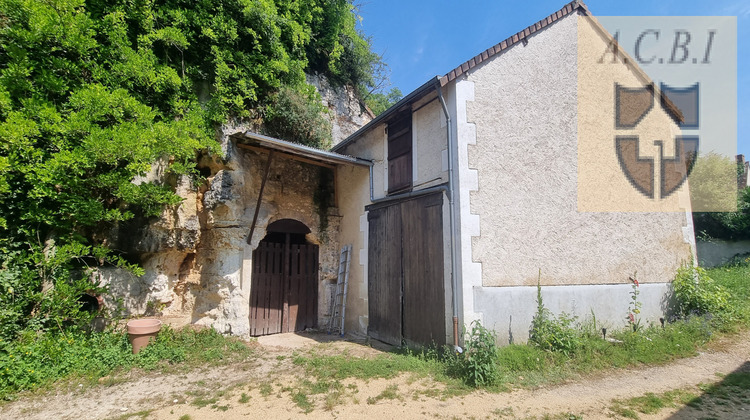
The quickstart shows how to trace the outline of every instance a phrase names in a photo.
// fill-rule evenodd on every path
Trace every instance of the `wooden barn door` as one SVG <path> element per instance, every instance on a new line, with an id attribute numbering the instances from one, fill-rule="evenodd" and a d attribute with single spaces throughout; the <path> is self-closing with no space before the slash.
<path id="1" fill-rule="evenodd" d="M 369 304 L 369 333 L 372 337 L 391 344 L 443 344 L 445 340 L 445 290 L 444 286 L 442 193 L 437 193 L 369 210 L 368 298 Z"/>
<path id="2" fill-rule="evenodd" d="M 370 336 L 384 342 L 400 346 L 402 337 L 402 254 L 400 205 L 399 204 L 368 211 L 369 226 L 368 275 L 368 332 Z"/>
<path id="3" fill-rule="evenodd" d="M 439 193 L 401 203 L 403 250 L 403 287 L 404 291 L 403 316 L 403 337 L 407 344 L 445 344 L 445 325 L 446 319 L 443 252 L 443 216 L 442 212 L 443 194 Z"/>
<path id="4" fill-rule="evenodd" d="M 251 285 L 250 312 L 250 334 L 256 336 L 287 332 L 301 331 L 315 326 L 317 318 L 318 245 L 303 243 L 294 243 L 294 234 L 285 233 L 283 242 L 279 242 L 280 235 L 268 235 L 253 253 L 253 269 Z"/>

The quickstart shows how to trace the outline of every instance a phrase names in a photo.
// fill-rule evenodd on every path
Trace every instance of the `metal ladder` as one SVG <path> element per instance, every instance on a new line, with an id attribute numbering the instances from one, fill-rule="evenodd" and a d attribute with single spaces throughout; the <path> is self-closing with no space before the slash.
<path id="1" fill-rule="evenodd" d="M 352 245 L 349 244 L 342 247 L 340 256 L 338 276 L 334 295 L 332 301 L 332 306 L 331 317 L 329 321 L 328 333 L 335 331 L 342 336 L 344 335 L 344 324 L 348 284 Z"/>

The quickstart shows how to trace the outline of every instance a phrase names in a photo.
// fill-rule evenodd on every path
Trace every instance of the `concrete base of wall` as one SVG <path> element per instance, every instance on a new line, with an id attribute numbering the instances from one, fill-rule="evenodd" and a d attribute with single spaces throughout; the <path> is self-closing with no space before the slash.
<path id="1" fill-rule="evenodd" d="M 598 330 L 604 327 L 611 331 L 627 327 L 626 319 L 631 299 L 632 286 L 627 284 L 617 285 L 547 286 L 542 288 L 542 296 L 544 304 L 553 314 L 558 315 L 563 312 L 576 317 L 579 322 L 590 321 L 595 315 Z M 506 345 L 510 343 L 522 343 L 527 341 L 529 329 L 536 310 L 537 287 L 475 287 L 474 292 L 475 308 L 479 313 L 485 327 L 496 331 L 499 345 Z M 659 324 L 659 318 L 666 315 L 671 293 L 670 283 L 644 284 L 639 286 L 640 293 L 638 299 L 642 304 L 640 316 L 641 325 Z"/>

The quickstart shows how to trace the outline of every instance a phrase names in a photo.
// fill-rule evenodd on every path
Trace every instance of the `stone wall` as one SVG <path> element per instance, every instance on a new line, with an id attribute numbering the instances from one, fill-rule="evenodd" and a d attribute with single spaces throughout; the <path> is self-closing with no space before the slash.
<path id="1" fill-rule="evenodd" d="M 240 149 L 230 142 L 227 146 L 229 159 L 207 179 L 207 186 L 196 190 L 184 185 L 179 194 L 186 200 L 176 209 L 165 211 L 163 217 L 142 231 L 136 250 L 141 251 L 146 275 L 138 277 L 113 269 L 103 270 L 99 273 L 102 282 L 110 285 L 111 294 L 104 299 L 111 308 L 121 306 L 129 316 L 156 313 L 169 317 L 180 318 L 185 322 L 211 326 L 223 333 L 245 336 L 249 333 L 249 305 L 252 265 L 252 251 L 264 237 L 266 226 L 279 219 L 296 219 L 312 230 L 305 239 L 320 246 L 319 277 L 319 325 L 327 323 L 326 284 L 336 281 L 339 248 L 338 235 L 340 217 L 335 207 L 324 208 L 320 203 L 332 201 L 333 187 L 332 174 L 324 175 L 330 169 L 303 163 L 274 154 L 255 229 L 249 245 L 248 238 L 268 154 Z"/>
<path id="2" fill-rule="evenodd" d="M 716 239 L 712 239 L 709 241 L 696 241 L 697 251 L 697 260 L 699 265 L 703 267 L 716 267 L 730 262 L 734 260 L 747 258 L 750 253 L 750 240 L 731 241 Z"/>
<path id="3" fill-rule="evenodd" d="M 274 221 L 287 218 L 302 221 L 311 231 L 306 240 L 319 246 L 318 324 L 327 325 L 331 287 L 337 276 L 339 252 L 338 234 L 341 218 L 337 208 L 323 203 L 333 203 L 333 174 L 331 169 L 292 160 L 276 154 L 273 160 L 254 232 L 248 245 L 248 238 L 268 154 L 237 148 L 230 135 L 248 130 L 259 131 L 257 127 L 230 123 L 223 126 L 219 137 L 223 157 L 201 157 L 199 167 L 207 182 L 197 187 L 187 178 L 172 179 L 164 175 L 164 164 L 155 164 L 150 173 L 133 181 L 171 184 L 184 200 L 178 207 L 165 210 L 159 219 L 147 221 L 141 220 L 121 226 L 110 234 L 113 248 L 140 261 L 146 273 L 139 277 L 115 268 L 103 268 L 96 275 L 100 284 L 109 285 L 110 293 L 104 297 L 106 307 L 125 316 L 162 315 L 183 323 L 210 325 L 220 332 L 242 336 L 249 334 L 249 305 L 252 265 L 252 252 L 265 235 L 267 226 Z M 332 87 L 323 76 L 308 76 L 308 82 L 317 87 L 331 118 L 333 143 L 337 143 L 374 117 L 357 97 L 353 89 Z"/>

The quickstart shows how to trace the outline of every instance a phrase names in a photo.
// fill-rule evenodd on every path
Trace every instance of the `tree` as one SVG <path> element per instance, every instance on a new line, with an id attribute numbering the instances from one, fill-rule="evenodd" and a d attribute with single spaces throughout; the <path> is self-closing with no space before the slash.
<path id="1" fill-rule="evenodd" d="M 734 159 L 714 152 L 709 152 L 698 157 L 688 178 L 692 210 L 696 212 L 728 212 L 737 210 L 737 165 Z"/>
<path id="2" fill-rule="evenodd" d="M 379 115 L 403 98 L 403 95 L 399 88 L 393 87 L 387 94 L 381 93 L 374 93 L 366 97 L 365 101 L 368 106 L 373 112 L 375 115 Z"/>
<path id="3" fill-rule="evenodd" d="M 737 204 L 736 211 L 726 212 L 694 212 L 693 217 L 695 232 L 698 237 L 731 240 L 737 240 L 750 239 L 750 187 L 741 190 L 737 198 Z"/>
<path id="4" fill-rule="evenodd" d="M 197 177 L 196 164 L 198 154 L 219 152 L 215 138 L 216 127 L 230 119 L 269 121 L 281 126 L 295 118 L 307 118 L 313 127 L 294 140 L 322 146 L 327 138 L 314 124 L 322 117 L 308 111 L 320 108 L 320 97 L 305 84 L 305 70 L 322 71 L 341 83 L 368 84 L 368 70 L 377 57 L 369 51 L 369 43 L 355 31 L 351 2 L 344 0 L 150 0 L 47 0 L 0 0 L 0 209 L 0 336 L 10 337 L 22 328 L 45 329 L 79 317 L 77 297 L 93 288 L 85 269 L 102 264 L 115 264 L 137 269 L 108 248 L 106 232 L 114 225 L 141 216 L 158 216 L 164 207 L 178 204 L 180 199 L 168 184 L 132 182 L 160 160 L 168 163 L 167 173 Z M 280 113 L 284 99 L 298 101 L 299 107 Z"/>

